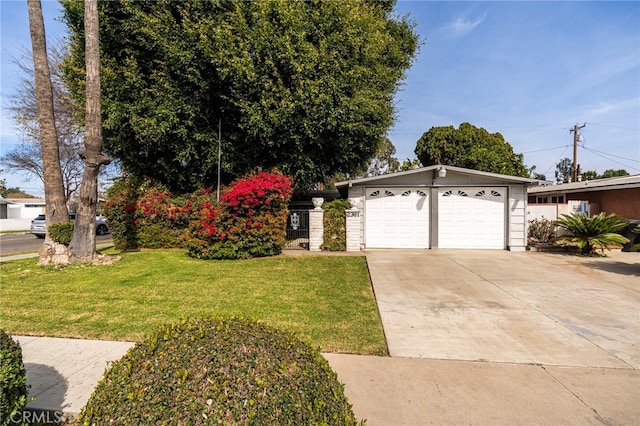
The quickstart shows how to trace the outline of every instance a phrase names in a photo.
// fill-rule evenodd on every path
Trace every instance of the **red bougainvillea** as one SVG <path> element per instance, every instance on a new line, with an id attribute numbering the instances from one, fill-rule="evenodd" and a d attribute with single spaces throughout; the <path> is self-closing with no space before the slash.
<path id="1" fill-rule="evenodd" d="M 254 214 L 259 211 L 279 209 L 290 200 L 292 193 L 292 179 L 278 173 L 272 173 L 260 172 L 253 176 L 250 176 L 235 180 L 224 193 L 220 200 L 228 205 L 230 211 L 240 214 L 245 214 L 252 211 Z"/>
<path id="2" fill-rule="evenodd" d="M 292 179 L 278 173 L 261 172 L 234 181 L 222 191 L 219 203 L 211 189 L 202 189 L 182 197 L 175 197 L 161 185 L 148 180 L 122 181 L 115 185 L 109 196 L 106 212 L 110 228 L 118 230 L 114 235 L 115 246 L 119 249 L 171 247 L 187 247 L 189 255 L 199 258 L 213 259 L 228 258 L 242 258 L 280 254 L 285 241 L 287 206 L 292 194 Z"/>
<path id="3" fill-rule="evenodd" d="M 292 194 L 292 179 L 278 173 L 261 172 L 233 181 L 228 187 L 223 189 L 220 202 L 216 203 L 211 199 L 201 204 L 199 218 L 191 223 L 191 229 L 193 238 L 187 246 L 189 254 L 194 257 L 212 259 L 244 258 L 279 254 L 284 246 L 287 211 L 287 206 Z"/>

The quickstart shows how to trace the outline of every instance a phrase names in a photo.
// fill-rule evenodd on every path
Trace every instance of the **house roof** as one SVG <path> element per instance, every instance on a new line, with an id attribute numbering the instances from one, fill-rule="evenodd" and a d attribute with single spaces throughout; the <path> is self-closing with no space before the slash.
<path id="1" fill-rule="evenodd" d="M 424 167 L 412 170 L 376 176 L 344 181 L 335 183 L 336 188 L 340 189 L 341 188 L 356 184 L 374 183 L 388 179 L 415 174 L 438 170 L 441 168 L 460 174 L 492 178 L 501 180 L 505 182 L 524 184 L 528 186 L 535 185 L 539 185 L 543 182 L 535 179 L 499 174 L 451 166 L 445 165 L 431 165 L 433 166 Z"/>
<path id="2" fill-rule="evenodd" d="M 12 203 L 19 204 L 45 204 L 45 199 L 43 198 L 6 198 L 5 200 Z"/>
<path id="3" fill-rule="evenodd" d="M 590 192 L 595 191 L 615 190 L 633 188 L 640 188 L 640 174 L 636 175 L 608 178 L 589 181 L 584 181 L 553 185 L 541 186 L 527 189 L 529 194 L 562 193 Z"/>

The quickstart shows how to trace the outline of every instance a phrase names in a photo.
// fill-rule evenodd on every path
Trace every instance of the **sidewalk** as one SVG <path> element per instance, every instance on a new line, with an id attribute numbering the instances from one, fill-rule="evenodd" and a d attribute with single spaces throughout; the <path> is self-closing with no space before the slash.
<path id="1" fill-rule="evenodd" d="M 537 365 L 365 356 L 338 354 L 324 354 L 341 381 L 358 418 L 366 418 L 368 426 L 421 425 L 427 424 L 526 425 L 568 425 L 601 424 L 634 425 L 640 418 L 640 408 L 636 398 L 640 387 L 640 370 L 570 367 L 552 367 Z M 24 360 L 32 395 L 35 399 L 27 407 L 77 415 L 88 400 L 109 362 L 120 359 L 133 344 L 122 342 L 16 336 L 22 347 Z"/>

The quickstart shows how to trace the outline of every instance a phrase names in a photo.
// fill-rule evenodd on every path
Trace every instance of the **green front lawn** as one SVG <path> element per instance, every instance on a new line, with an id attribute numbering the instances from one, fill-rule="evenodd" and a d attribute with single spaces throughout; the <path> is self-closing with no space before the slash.
<path id="1" fill-rule="evenodd" d="M 36 266 L 37 258 L 0 263 L 0 327 L 12 334 L 20 334 L 139 341 L 159 324 L 176 320 L 183 316 L 222 314 L 247 316 L 296 333 L 324 351 L 382 355 L 387 353 L 382 327 L 372 290 L 364 257 L 330 256 L 284 256 L 238 261 L 203 261 L 189 258 L 181 251 L 161 250 L 124 253 L 121 261 L 109 266 L 74 266 L 59 270 Z"/>

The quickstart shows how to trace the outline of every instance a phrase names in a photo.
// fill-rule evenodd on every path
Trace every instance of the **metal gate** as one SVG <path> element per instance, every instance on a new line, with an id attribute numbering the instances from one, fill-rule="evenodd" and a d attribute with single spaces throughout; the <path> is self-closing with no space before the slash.
<path id="1" fill-rule="evenodd" d="M 286 234 L 286 241 L 284 249 L 299 250 L 309 250 L 309 210 L 303 210 L 297 209 L 295 210 L 289 210 L 289 213 L 287 221 Z"/>

